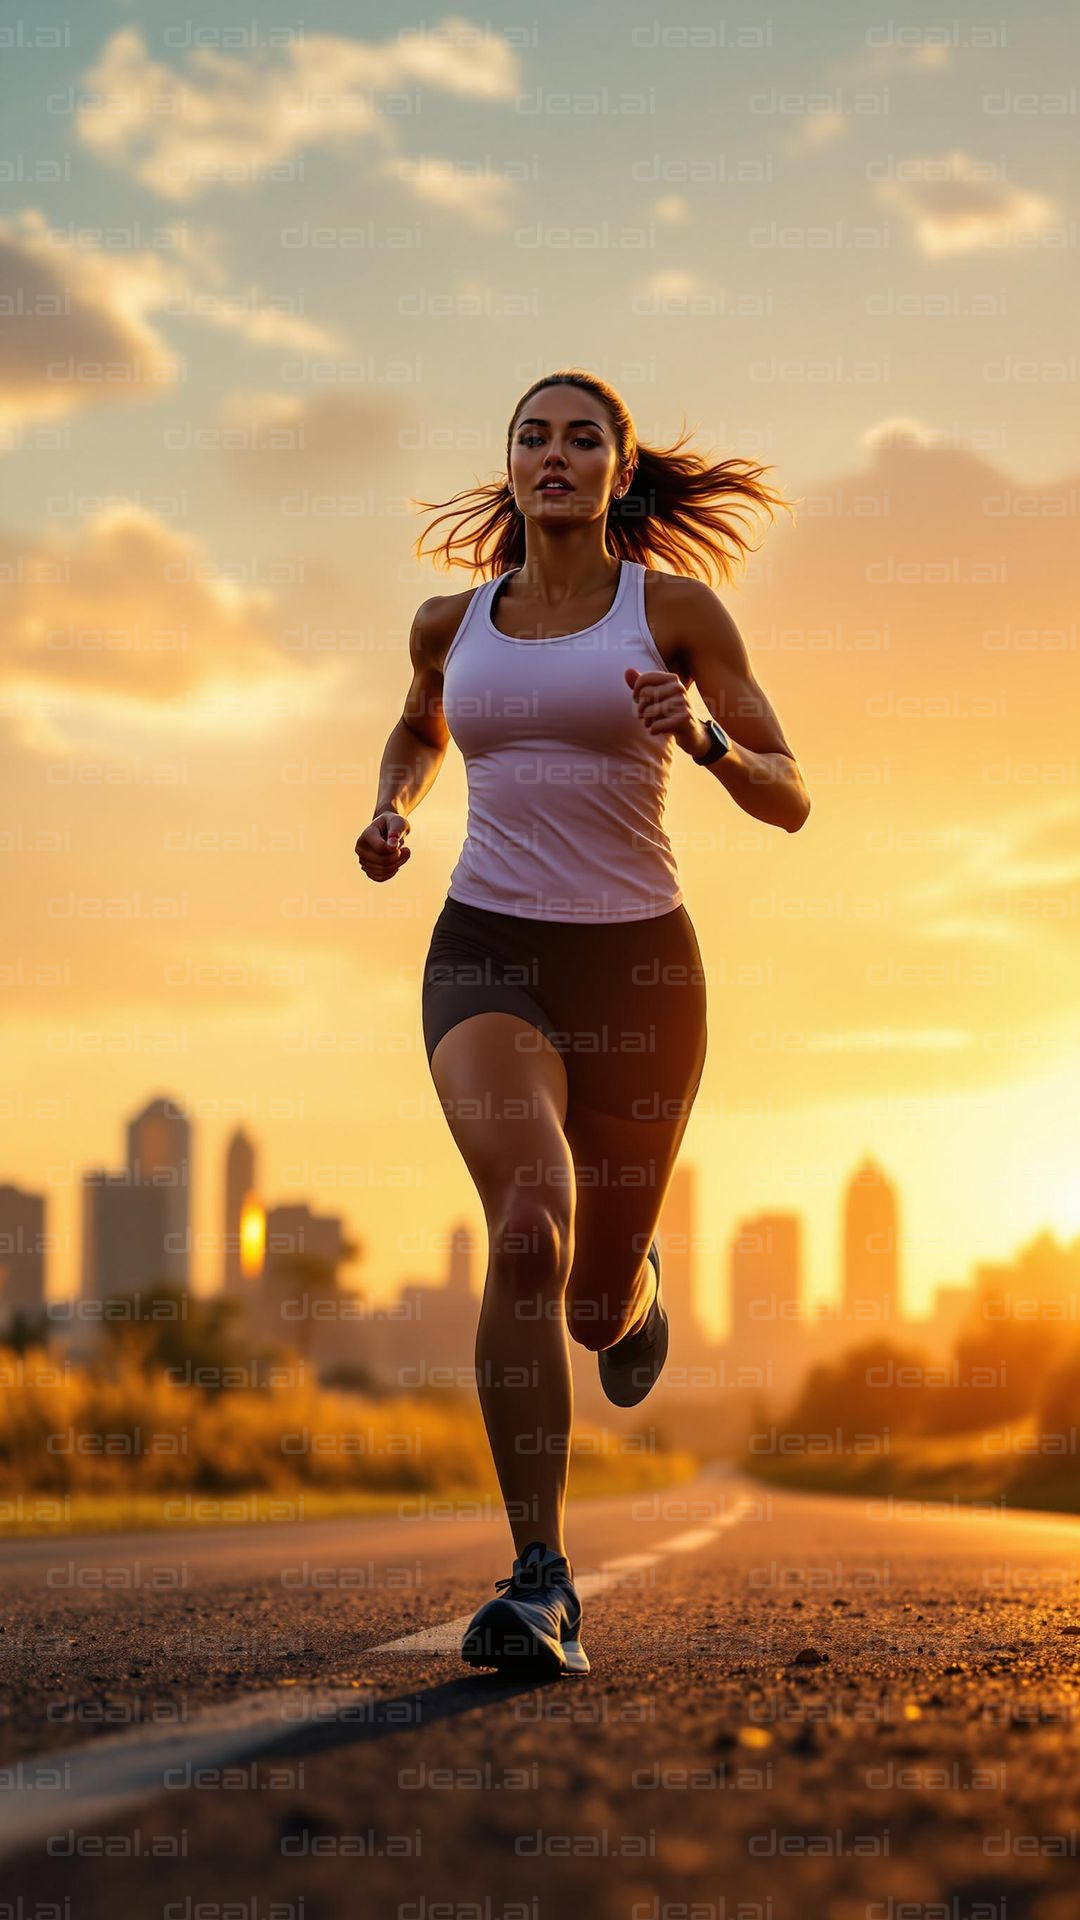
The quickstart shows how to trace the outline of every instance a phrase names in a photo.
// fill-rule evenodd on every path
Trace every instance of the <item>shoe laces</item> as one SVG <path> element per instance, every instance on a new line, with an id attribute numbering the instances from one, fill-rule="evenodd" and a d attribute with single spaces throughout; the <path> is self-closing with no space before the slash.
<path id="1" fill-rule="evenodd" d="M 511 1575 L 496 1580 L 494 1584 L 496 1591 L 502 1594 L 520 1594 L 524 1597 L 535 1594 L 543 1588 L 552 1584 L 565 1585 L 569 1583 L 569 1567 L 564 1556 L 544 1566 L 542 1554 L 531 1554 L 531 1549 L 527 1548 L 516 1564 Z"/>

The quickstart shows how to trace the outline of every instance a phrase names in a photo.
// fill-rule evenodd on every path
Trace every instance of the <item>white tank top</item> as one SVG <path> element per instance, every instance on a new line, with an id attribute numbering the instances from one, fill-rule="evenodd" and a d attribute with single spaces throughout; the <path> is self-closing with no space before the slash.
<path id="1" fill-rule="evenodd" d="M 623 560 L 614 604 L 603 619 L 574 634 L 534 641 L 500 634 L 490 616 L 492 601 L 507 572 L 476 589 L 444 660 L 443 709 L 448 728 L 465 761 L 468 786 L 467 836 L 450 879 L 448 897 L 477 907 L 533 919 L 590 923 L 647 919 L 675 910 L 684 899 L 676 862 L 662 823 L 674 743 L 671 734 L 652 735 L 639 717 L 624 669 L 668 671 L 648 629 L 644 606 L 645 566 Z"/>

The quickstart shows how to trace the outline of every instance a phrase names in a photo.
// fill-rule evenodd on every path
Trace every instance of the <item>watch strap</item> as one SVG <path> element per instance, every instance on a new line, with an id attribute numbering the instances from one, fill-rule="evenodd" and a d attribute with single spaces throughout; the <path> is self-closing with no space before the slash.
<path id="1" fill-rule="evenodd" d="M 724 731 L 715 720 L 710 719 L 705 724 L 710 737 L 710 743 L 705 753 L 700 756 L 694 756 L 695 763 L 701 765 L 711 765 L 729 750 L 730 743 Z"/>

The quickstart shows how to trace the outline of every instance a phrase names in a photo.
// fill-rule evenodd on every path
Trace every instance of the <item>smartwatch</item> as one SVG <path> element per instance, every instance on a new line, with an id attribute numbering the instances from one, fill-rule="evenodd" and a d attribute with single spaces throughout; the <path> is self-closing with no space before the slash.
<path id="1" fill-rule="evenodd" d="M 706 752 L 699 756 L 692 756 L 696 764 L 709 766 L 729 751 L 731 742 L 725 731 L 715 720 L 710 718 L 705 723 L 710 739 Z"/>

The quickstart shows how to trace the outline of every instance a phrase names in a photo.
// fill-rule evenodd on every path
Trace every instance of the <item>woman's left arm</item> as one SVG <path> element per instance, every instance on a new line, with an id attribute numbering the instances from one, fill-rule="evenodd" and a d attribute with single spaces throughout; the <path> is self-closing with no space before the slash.
<path id="1" fill-rule="evenodd" d="M 684 660 L 691 684 L 697 685 L 709 714 L 721 724 L 731 741 L 730 750 L 702 770 L 714 774 L 746 813 L 792 833 L 801 829 L 810 811 L 810 799 L 799 768 L 768 697 L 755 679 L 744 641 L 734 620 L 708 583 L 672 575 L 657 625 L 664 625 L 664 657 Z M 671 732 L 679 745 L 692 756 L 703 753 L 709 742 L 703 721 L 692 711 L 681 676 L 657 671 L 634 676 L 632 691 L 642 719 L 652 732 Z"/>

